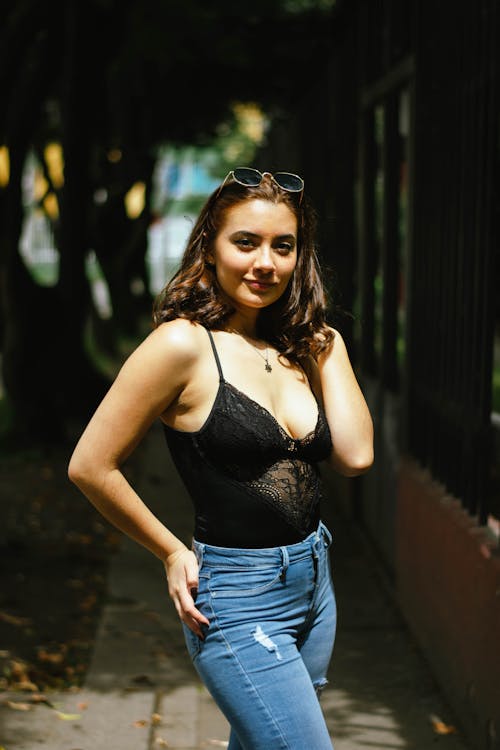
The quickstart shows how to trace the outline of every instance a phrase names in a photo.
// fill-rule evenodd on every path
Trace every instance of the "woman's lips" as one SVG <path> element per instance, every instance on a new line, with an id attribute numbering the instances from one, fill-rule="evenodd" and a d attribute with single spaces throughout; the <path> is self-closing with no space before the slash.
<path id="1" fill-rule="evenodd" d="M 253 289 L 257 291 L 264 291 L 270 288 L 274 285 L 272 282 L 264 282 L 262 281 L 245 279 L 246 283 Z"/>

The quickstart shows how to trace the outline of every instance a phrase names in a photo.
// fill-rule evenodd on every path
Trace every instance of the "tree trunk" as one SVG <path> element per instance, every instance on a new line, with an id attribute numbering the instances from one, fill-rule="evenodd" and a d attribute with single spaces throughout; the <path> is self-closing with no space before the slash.
<path id="1" fill-rule="evenodd" d="M 112 324 L 116 334 L 134 337 L 141 334 L 140 320 L 151 314 L 152 300 L 149 287 L 149 280 L 146 267 L 146 255 L 148 247 L 148 231 L 151 217 L 150 206 L 154 159 L 146 154 L 141 160 L 139 170 L 136 166 L 137 158 L 133 159 L 135 168 L 129 178 L 136 180 L 142 178 L 146 184 L 145 197 L 145 206 L 140 216 L 133 220 L 127 217 L 124 205 L 125 195 L 130 186 L 130 180 L 118 190 L 116 183 L 110 182 L 108 191 L 111 197 L 98 211 L 92 244 L 100 264 L 108 286 L 113 312 Z M 142 282 L 142 291 L 132 289 L 135 280 Z"/>
<path id="2" fill-rule="evenodd" d="M 85 260 L 89 247 L 89 211 L 91 196 L 89 169 L 91 150 L 91 135 L 90 120 L 93 104 L 91 93 L 93 82 L 92 68 L 88 55 L 87 37 L 88 10 L 75 0 L 66 4 L 66 47 L 62 104 L 62 142 L 64 158 L 64 187 L 61 195 L 60 218 L 60 272 L 57 286 L 61 307 L 57 329 L 54 334 L 58 342 L 59 386 L 61 390 L 61 406 L 67 415 L 87 418 L 102 396 L 108 384 L 92 365 L 86 353 L 84 343 L 85 331 L 90 309 L 90 292 L 85 270 Z"/>
<path id="3" fill-rule="evenodd" d="M 87 417 L 108 384 L 91 366 L 84 350 L 84 329 L 88 310 L 89 290 L 84 270 L 87 230 L 88 183 L 87 178 L 88 128 L 84 128 L 84 138 L 79 137 L 79 123 L 85 121 L 89 100 L 74 89 L 78 84 L 75 67 L 84 68 L 82 41 L 76 49 L 74 35 L 67 37 L 66 64 L 65 140 L 66 182 L 61 209 L 61 258 L 59 282 L 55 288 L 42 288 L 32 280 L 19 254 L 19 241 L 23 224 L 22 175 L 26 156 L 35 137 L 36 123 L 40 122 L 40 109 L 46 93 L 52 85 L 51 75 L 54 64 L 55 42 L 50 36 L 38 36 L 34 45 L 28 46 L 24 65 L 13 84 L 12 105 L 9 109 L 6 129 L 11 165 L 9 185 L 4 191 L 0 231 L 1 253 L 1 285 L 4 329 L 2 367 L 4 383 L 12 417 L 9 439 L 15 437 L 24 441 L 57 440 L 64 436 L 64 425 L 69 416 Z M 70 29 L 76 27 L 75 3 L 67 8 Z"/>
<path id="4" fill-rule="evenodd" d="M 10 157 L 10 178 L 2 197 L 2 215 L 0 225 L 0 269 L 3 328 L 2 349 L 2 375 L 12 418 L 7 438 L 11 441 L 59 438 L 61 434 L 60 412 L 54 406 L 54 390 L 50 339 L 56 295 L 54 290 L 40 287 L 32 280 L 19 254 L 19 243 L 23 222 L 22 175 L 32 136 L 33 124 L 37 120 L 44 89 L 51 65 L 50 40 L 46 37 L 39 37 L 33 42 L 28 38 L 24 66 L 18 70 L 10 92 L 12 101 L 6 117 L 6 142 Z"/>

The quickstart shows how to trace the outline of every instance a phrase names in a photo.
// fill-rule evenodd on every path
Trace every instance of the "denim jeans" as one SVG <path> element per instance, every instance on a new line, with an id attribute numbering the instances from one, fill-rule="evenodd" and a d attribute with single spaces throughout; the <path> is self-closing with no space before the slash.
<path id="1" fill-rule="evenodd" d="M 259 549 L 240 549 L 216 547 L 195 541 L 194 548 L 200 567 L 196 605 L 209 621 L 203 641 L 184 625 L 184 631 L 188 650 L 198 673 L 231 725 L 229 750 L 331 750 L 332 745 L 319 702 L 319 692 L 326 683 L 326 672 L 332 652 L 336 626 L 336 605 L 330 571 L 328 547 L 332 536 L 321 522 L 318 529 L 301 542 L 290 546 Z"/>

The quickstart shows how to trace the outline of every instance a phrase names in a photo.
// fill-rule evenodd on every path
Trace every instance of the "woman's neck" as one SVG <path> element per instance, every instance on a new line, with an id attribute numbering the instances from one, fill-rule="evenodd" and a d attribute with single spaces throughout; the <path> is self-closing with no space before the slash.
<path id="1" fill-rule="evenodd" d="M 257 331 L 257 321 L 259 310 L 253 310 L 243 313 L 237 312 L 229 318 L 226 330 L 233 332 L 238 333 L 247 338 L 256 339 L 258 338 Z"/>

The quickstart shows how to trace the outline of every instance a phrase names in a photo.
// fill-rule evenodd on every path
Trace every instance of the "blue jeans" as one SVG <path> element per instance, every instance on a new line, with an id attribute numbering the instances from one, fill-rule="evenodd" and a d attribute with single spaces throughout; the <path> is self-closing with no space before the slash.
<path id="1" fill-rule="evenodd" d="M 317 530 L 300 543 L 287 546 L 261 549 L 240 549 L 216 547 L 194 541 L 194 548 L 200 567 L 196 605 L 209 621 L 203 641 L 184 625 L 184 631 L 188 650 L 198 673 L 231 725 L 229 750 L 331 750 L 332 745 L 319 702 L 319 692 L 326 683 L 326 672 L 333 648 L 336 625 L 336 605 L 330 571 L 328 547 L 331 543 L 331 534 L 321 522 Z"/>

